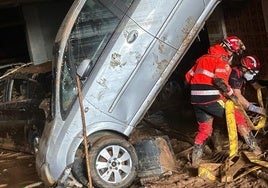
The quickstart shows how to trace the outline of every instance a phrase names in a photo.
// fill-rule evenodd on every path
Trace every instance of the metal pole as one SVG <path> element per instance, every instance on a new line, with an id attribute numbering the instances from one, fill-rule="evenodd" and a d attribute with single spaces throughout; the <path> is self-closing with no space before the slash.
<path id="1" fill-rule="evenodd" d="M 83 134 L 85 150 L 86 162 L 87 171 L 88 179 L 88 187 L 91 188 L 92 188 L 92 184 L 90 168 L 90 161 L 88 148 L 87 135 L 86 128 L 85 115 L 83 103 L 82 97 L 82 93 L 81 88 L 79 76 L 76 76 L 76 79 L 78 91 L 79 105 L 80 103 L 81 114 L 83 129 Z"/>

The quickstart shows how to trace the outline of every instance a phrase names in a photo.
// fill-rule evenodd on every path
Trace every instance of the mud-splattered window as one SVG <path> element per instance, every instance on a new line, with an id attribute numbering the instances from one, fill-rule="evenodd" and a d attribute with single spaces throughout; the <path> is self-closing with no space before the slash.
<path id="1" fill-rule="evenodd" d="M 87 59 L 91 60 L 90 68 L 88 70 L 88 75 L 93 69 L 93 68 L 97 62 L 106 46 L 110 42 L 111 36 L 115 34 L 116 29 L 119 25 L 122 18 L 124 17 L 125 13 L 131 4 L 133 0 L 88 0 L 83 7 L 73 27 L 70 35 L 68 39 L 64 54 L 63 65 L 61 73 L 61 88 L 60 94 L 62 113 L 64 117 L 70 108 L 74 100 L 77 93 L 75 83 L 76 72 L 76 68 L 83 60 Z M 85 83 L 84 81 L 82 85 Z"/>

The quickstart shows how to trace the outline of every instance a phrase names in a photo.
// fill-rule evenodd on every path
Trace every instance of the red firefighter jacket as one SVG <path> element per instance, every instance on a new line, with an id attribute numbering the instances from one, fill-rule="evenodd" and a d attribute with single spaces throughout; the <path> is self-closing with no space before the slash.
<path id="1" fill-rule="evenodd" d="M 229 57 L 228 59 L 228 54 L 222 46 L 218 45 L 214 45 L 209 48 L 208 53 L 202 56 L 197 60 L 195 64 L 185 75 L 186 81 L 191 87 L 191 103 L 207 103 L 219 100 L 224 98 L 220 92 L 213 84 L 213 78 L 222 78 L 230 91 L 231 88 L 228 82 L 229 77 L 231 73 L 231 68 L 228 63 Z"/>

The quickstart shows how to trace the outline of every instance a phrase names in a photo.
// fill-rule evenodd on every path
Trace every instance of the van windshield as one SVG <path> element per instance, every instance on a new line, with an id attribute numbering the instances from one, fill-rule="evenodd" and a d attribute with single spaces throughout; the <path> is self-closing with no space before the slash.
<path id="1" fill-rule="evenodd" d="M 133 0 L 119 0 L 115 1 L 109 0 L 88 0 L 83 7 L 76 20 L 69 37 L 64 52 L 64 56 L 63 65 L 61 74 L 60 98 L 62 117 L 63 115 L 64 120 L 72 105 L 77 94 L 77 90 L 75 82 L 76 68 L 83 60 L 88 59 L 92 60 L 91 66 L 89 72 L 93 69 L 105 47 L 118 26 L 125 12 L 128 8 Z"/>

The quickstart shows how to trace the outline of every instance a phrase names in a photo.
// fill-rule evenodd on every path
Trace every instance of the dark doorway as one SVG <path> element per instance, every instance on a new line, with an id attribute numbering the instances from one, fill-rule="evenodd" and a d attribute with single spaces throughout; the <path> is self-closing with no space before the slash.
<path id="1" fill-rule="evenodd" d="M 23 16 L 22 16 L 20 8 L 16 7 L 17 8 L 0 9 L 0 63 L 1 65 L 10 63 L 21 62 L 29 61 L 29 57 L 26 39 L 24 24 Z"/>

